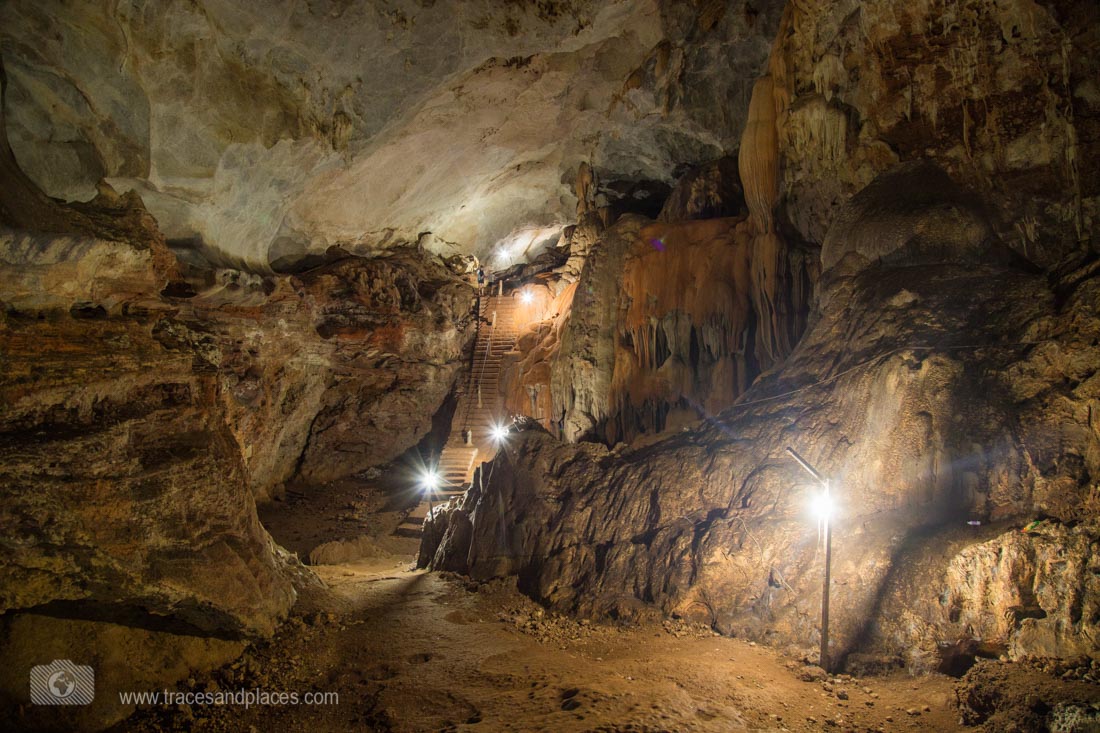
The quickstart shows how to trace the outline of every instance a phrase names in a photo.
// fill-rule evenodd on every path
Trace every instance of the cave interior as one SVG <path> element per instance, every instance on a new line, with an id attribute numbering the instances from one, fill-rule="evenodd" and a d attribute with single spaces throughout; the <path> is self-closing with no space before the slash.
<path id="1" fill-rule="evenodd" d="M 126 3 L 11 0 L 0 4 L 0 545 L 0 728 L 15 731 L 543 731 L 1100 731 L 1100 6 L 1093 0 L 370 0 L 132 0 Z"/>

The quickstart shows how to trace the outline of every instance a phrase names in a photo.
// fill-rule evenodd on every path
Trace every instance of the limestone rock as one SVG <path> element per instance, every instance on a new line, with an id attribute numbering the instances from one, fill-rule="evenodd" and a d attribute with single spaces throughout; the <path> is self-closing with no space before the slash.
<path id="1" fill-rule="evenodd" d="M 619 220 L 602 238 L 602 246 L 588 253 L 570 309 L 570 320 L 561 337 L 561 352 L 564 356 L 552 364 L 551 389 L 554 396 L 553 417 L 565 413 L 565 434 L 571 440 L 589 431 L 611 414 L 610 387 L 614 365 L 614 341 L 611 335 L 615 329 L 618 286 L 617 279 L 627 252 L 633 245 L 645 220 L 636 216 L 626 216 Z"/>
<path id="2" fill-rule="evenodd" d="M 1100 99 L 1092 90 L 1100 69 L 1096 48 L 1100 38 L 1097 4 L 1085 0 L 1045 5 L 1023 0 L 1000 2 L 966 2 L 948 7 L 930 0 L 900 3 L 889 0 L 816 0 L 787 4 L 768 67 L 773 84 L 782 178 L 780 185 L 792 224 L 807 240 L 821 242 L 847 199 L 896 163 L 928 158 L 991 205 L 991 223 L 1003 242 L 1039 266 L 1048 267 L 1082 247 L 1097 248 L 1096 227 L 1100 174 L 1096 170 Z"/>
<path id="3" fill-rule="evenodd" d="M 624 217 L 589 245 L 581 274 L 570 301 L 554 308 L 555 323 L 542 325 L 543 335 L 533 339 L 529 349 L 522 338 L 517 346 L 524 355 L 516 364 L 522 376 L 509 376 L 509 384 L 539 382 L 541 370 L 550 370 L 549 395 L 540 392 L 538 417 L 550 416 L 569 440 L 597 437 L 609 444 L 678 426 L 729 406 L 760 374 L 771 368 L 803 331 L 815 270 L 806 250 L 780 247 L 778 239 L 767 239 L 776 246 L 762 249 L 757 224 L 742 217 L 651 224 L 637 217 Z M 510 403 L 517 413 L 532 414 L 521 398 Z"/>
<path id="4" fill-rule="evenodd" d="M 987 214 L 976 197 L 967 194 L 944 172 L 926 160 L 918 160 L 890 169 L 853 197 L 837 217 L 822 245 L 821 258 L 823 270 L 828 271 L 846 258 L 850 258 L 847 268 L 856 269 L 883 261 L 908 264 L 920 264 L 926 262 L 989 262 L 993 257 L 1007 262 L 1010 253 L 997 241 Z"/>
<path id="5" fill-rule="evenodd" d="M 166 353 L 152 336 L 149 316 L 124 315 L 84 318 L 64 312 L 38 318 L 34 313 L 7 312 L 0 327 L 5 356 L 0 403 L 0 473 L 4 504 L 0 519 L 9 547 L 0 568 L 0 604 L 5 610 L 55 605 L 62 614 L 95 607 L 172 617 L 185 628 L 240 634 L 269 634 L 295 597 L 256 515 L 238 446 L 215 405 L 216 377 L 192 370 L 194 353 Z"/>
<path id="6" fill-rule="evenodd" d="M 806 511 L 815 489 L 783 451 L 792 445 L 835 481 L 841 509 L 834 525 L 833 653 L 839 658 L 856 649 L 907 655 L 913 668 L 929 663 L 922 652 L 965 633 L 998 636 L 1008 649 L 1073 651 L 1095 636 L 1088 610 L 1073 600 L 1095 597 L 1090 568 L 1100 438 L 1089 412 L 1095 400 L 1100 281 L 1089 264 L 1058 278 L 1057 297 L 1045 278 L 983 258 L 989 243 L 982 228 L 970 228 L 967 242 L 935 238 L 955 213 L 933 208 L 920 214 L 935 219 L 920 261 L 883 262 L 830 280 L 805 335 L 783 366 L 764 376 L 730 409 L 682 432 L 632 448 L 563 444 L 541 431 L 525 433 L 493 466 L 485 492 L 472 492 L 458 509 L 473 523 L 469 544 L 442 542 L 434 557 L 479 579 L 514 574 L 528 594 L 560 611 L 627 616 L 640 600 L 724 631 L 798 646 L 815 644 L 822 556 L 814 520 Z M 1041 537 L 1009 542 L 1005 533 L 1038 517 L 1047 516 L 1068 564 L 1051 565 Z M 999 546 L 1017 546 L 1009 575 L 995 594 L 985 592 Z M 962 618 L 999 618 L 1014 608 L 1038 605 L 1051 621 L 1027 616 L 976 628 Z M 894 606 L 895 589 L 909 589 Z M 981 521 L 978 534 L 966 523 Z"/>
<path id="7" fill-rule="evenodd" d="M 715 159 L 736 146 L 748 87 L 764 62 L 782 3 L 754 2 L 752 12 L 647 0 L 522 3 L 399 0 L 390 4 L 325 2 L 293 6 L 271 0 L 246 4 L 222 0 L 195 3 L 142 2 L 119 8 L 82 4 L 13 2 L 0 6 L 0 31 L 8 80 L 6 125 L 16 157 L 45 193 L 71 200 L 88 200 L 100 178 L 139 192 L 170 240 L 199 241 L 250 269 L 340 243 L 362 253 L 420 240 L 427 231 L 434 251 L 490 253 L 494 243 L 525 227 L 568 225 L 577 203 L 563 184 L 585 159 L 607 180 L 671 182 L 676 166 Z"/>
<path id="8" fill-rule="evenodd" d="M 694 219 L 706 219 L 742 216 L 746 212 L 743 195 L 735 158 L 725 157 L 692 169 L 683 175 L 676 183 L 657 218 L 663 222 L 673 222 Z"/>
<path id="9" fill-rule="evenodd" d="M 392 458 L 419 441 L 450 389 L 471 333 L 472 288 L 436 261 L 410 249 L 374 260 L 346 256 L 296 276 L 259 277 L 240 272 L 163 268 L 158 256 L 168 253 L 154 228 L 133 242 L 92 238 L 80 233 L 47 235 L 5 230 L 0 234 L 0 343 L 4 360 L 0 378 L 0 526 L 9 548 L 0 562 L 0 609 L 33 609 L 66 617 L 115 618 L 138 624 L 159 620 L 188 633 L 242 637 L 269 635 L 294 601 L 297 571 L 260 525 L 254 504 L 295 475 L 316 481 L 347 475 Z"/>

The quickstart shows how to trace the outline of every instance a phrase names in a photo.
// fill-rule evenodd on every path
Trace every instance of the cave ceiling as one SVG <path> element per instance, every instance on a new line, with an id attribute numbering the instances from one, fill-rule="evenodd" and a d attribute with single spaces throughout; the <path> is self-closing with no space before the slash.
<path id="1" fill-rule="evenodd" d="M 6 130 L 19 164 L 48 195 L 71 201 L 92 199 L 101 177 L 118 191 L 137 190 L 170 242 L 196 247 L 219 263 L 261 269 L 336 245 L 364 254 L 415 241 L 437 253 L 522 254 L 527 242 L 545 240 L 577 215 L 572 183 L 580 162 L 589 162 L 605 184 L 626 181 L 672 182 L 685 166 L 735 150 L 752 81 L 764 65 L 782 4 L 664 3 L 654 0 L 573 0 L 526 3 L 513 0 L 353 2 L 345 0 L 135 0 L 122 3 L 7 2 L 0 6 L 0 41 L 6 74 Z"/>

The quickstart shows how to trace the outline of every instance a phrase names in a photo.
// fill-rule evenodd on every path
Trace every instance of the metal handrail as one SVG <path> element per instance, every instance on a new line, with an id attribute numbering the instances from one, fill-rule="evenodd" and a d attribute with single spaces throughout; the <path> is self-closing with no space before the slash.
<path id="1" fill-rule="evenodd" d="M 491 322 L 487 338 L 485 356 L 481 365 L 480 374 L 475 373 L 475 368 L 471 368 L 470 380 L 466 397 L 467 401 L 463 424 L 464 437 L 469 428 L 469 421 L 473 405 L 475 378 L 478 389 L 480 389 L 481 381 L 484 375 L 485 365 L 491 353 L 493 338 L 496 326 L 495 317 Z M 477 355 L 476 342 L 480 337 L 481 329 L 481 315 L 482 307 L 481 300 L 483 296 L 479 296 L 478 313 L 478 330 L 475 338 L 474 363 L 476 364 Z"/>

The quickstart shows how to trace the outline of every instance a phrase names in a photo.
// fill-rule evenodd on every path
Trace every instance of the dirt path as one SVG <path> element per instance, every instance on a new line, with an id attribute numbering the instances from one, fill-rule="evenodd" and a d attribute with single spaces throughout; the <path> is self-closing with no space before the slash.
<path id="1" fill-rule="evenodd" d="M 931 730 L 958 730 L 952 679 L 937 676 L 803 681 L 803 667 L 765 648 L 668 623 L 647 627 L 619 628 L 553 617 L 503 584 L 471 586 L 456 577 L 408 570 L 412 558 L 318 568 L 331 590 L 308 603 L 315 609 L 291 620 L 272 642 L 258 646 L 212 680 L 194 680 L 195 690 L 257 688 L 274 691 L 337 691 L 340 704 L 319 706 L 193 707 L 189 710 L 143 710 L 125 726 L 125 730 L 308 731 L 384 730 L 401 731 L 532 731 Z"/>

